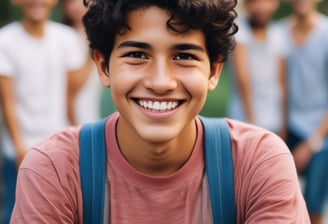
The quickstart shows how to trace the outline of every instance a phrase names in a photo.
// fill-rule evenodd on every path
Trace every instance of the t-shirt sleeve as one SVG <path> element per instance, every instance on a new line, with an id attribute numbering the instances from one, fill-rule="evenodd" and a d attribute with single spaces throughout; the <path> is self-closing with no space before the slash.
<path id="1" fill-rule="evenodd" d="M 76 70 L 82 67 L 86 60 L 86 55 L 83 44 L 81 39 L 75 31 L 69 29 L 66 36 L 65 37 L 65 49 L 64 49 L 66 53 L 66 67 L 68 71 Z"/>
<path id="2" fill-rule="evenodd" d="M 13 59 L 12 61 L 9 54 L 9 50 L 6 48 L 10 45 L 7 45 L 7 43 L 4 39 L 0 37 L 0 76 L 12 76 L 14 73 L 14 64 Z"/>
<path id="3" fill-rule="evenodd" d="M 284 223 L 305 224 L 309 224 L 310 222 L 308 218 L 306 206 L 299 188 L 292 157 L 286 154 L 281 154 L 267 160 L 257 166 L 252 175 L 249 185 L 248 199 L 246 204 L 247 210 L 245 224 L 260 223 Z"/>
<path id="4" fill-rule="evenodd" d="M 236 122 L 229 121 L 232 139 L 233 154 L 235 167 L 235 193 L 237 213 L 237 223 L 253 224 L 254 223 L 281 223 L 304 224 L 310 224 L 308 213 L 300 188 L 293 158 L 287 147 L 280 138 L 273 134 L 262 129 Z"/>
<path id="5" fill-rule="evenodd" d="M 74 223 L 80 223 L 82 212 L 82 198 L 79 175 L 78 144 L 77 135 L 73 136 L 71 133 L 66 131 L 66 132 L 54 135 L 40 143 L 30 150 L 24 159 L 19 169 L 16 190 L 16 199 L 11 222 L 13 224 L 20 224 L 41 223 L 52 224 L 65 223 L 69 224 Z"/>
<path id="6" fill-rule="evenodd" d="M 66 223 L 75 223 L 75 217 L 72 200 L 67 195 L 63 187 L 58 178 L 56 171 L 47 157 L 38 151 L 32 150 L 27 156 L 19 171 L 16 190 L 16 200 L 14 209 L 12 215 L 11 223 L 14 224 L 45 223 L 49 224 Z M 32 168 L 37 166 L 29 167 L 32 162 L 38 166 L 38 171 Z"/>
<path id="7" fill-rule="evenodd" d="M 242 20 L 238 20 L 240 21 L 237 21 L 238 26 L 238 30 L 236 34 L 235 33 L 235 37 L 236 43 L 237 43 L 245 45 L 249 42 L 250 36 L 251 35 L 247 25 L 246 21 Z"/>

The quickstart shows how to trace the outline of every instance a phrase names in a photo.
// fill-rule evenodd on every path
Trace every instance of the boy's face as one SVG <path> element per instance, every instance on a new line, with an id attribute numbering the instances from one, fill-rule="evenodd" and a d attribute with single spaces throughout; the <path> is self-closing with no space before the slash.
<path id="1" fill-rule="evenodd" d="M 321 1 L 319 0 L 289 0 L 290 3 L 293 9 L 294 13 L 295 13 L 301 16 L 304 16 L 309 13 L 313 11 L 318 3 Z"/>
<path id="2" fill-rule="evenodd" d="M 37 22 L 42 22 L 48 19 L 49 16 L 52 8 L 56 5 L 57 1 L 58 0 L 12 0 L 14 4 L 20 7 L 21 7 L 23 14 L 24 19 L 26 19 L 32 22 L 39 23 Z"/>
<path id="3" fill-rule="evenodd" d="M 253 24 L 256 26 L 262 27 L 267 25 L 270 21 L 273 15 L 277 9 L 279 5 L 279 1 L 277 0 L 245 0 L 245 8 Z"/>
<path id="4" fill-rule="evenodd" d="M 102 83 L 106 86 L 111 86 L 113 100 L 121 116 L 120 121 L 124 127 L 132 129 L 140 137 L 146 141 L 156 143 L 169 141 L 175 138 L 189 125 L 194 124 L 194 118 L 204 105 L 208 90 L 214 90 L 222 67 L 221 63 L 214 64 L 211 70 L 203 32 L 196 30 L 191 30 L 183 34 L 174 32 L 167 28 L 167 23 L 169 16 L 166 11 L 156 7 L 150 7 L 142 10 L 134 10 L 128 14 L 128 24 L 131 29 L 122 35 L 117 35 L 110 58 L 108 73 L 102 55 L 96 51 L 94 55 Z"/>

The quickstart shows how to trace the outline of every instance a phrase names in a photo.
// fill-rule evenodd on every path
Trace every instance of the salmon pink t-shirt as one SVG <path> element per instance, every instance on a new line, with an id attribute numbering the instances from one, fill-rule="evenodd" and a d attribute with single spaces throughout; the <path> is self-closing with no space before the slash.
<path id="1" fill-rule="evenodd" d="M 172 175 L 164 177 L 149 176 L 138 171 L 125 160 L 120 151 L 116 138 L 116 124 L 120 114 L 115 114 L 108 119 L 106 123 L 107 164 L 108 200 L 110 204 L 106 214 L 112 224 L 212 224 L 212 219 L 207 179 L 204 166 L 203 128 L 198 118 L 194 119 L 198 128 L 197 137 L 192 154 L 184 166 Z M 283 142 L 276 136 L 262 129 L 232 120 L 226 120 L 229 126 L 232 144 L 232 150 L 234 165 L 234 176 L 237 223 L 290 223 L 301 224 L 310 223 L 304 201 L 300 190 L 292 156 Z M 34 147 L 25 158 L 19 170 L 16 200 L 11 222 L 20 224 L 29 223 L 78 223 L 82 223 L 82 199 L 80 183 L 79 160 L 79 135 L 80 127 L 67 129 L 45 140 Z"/>

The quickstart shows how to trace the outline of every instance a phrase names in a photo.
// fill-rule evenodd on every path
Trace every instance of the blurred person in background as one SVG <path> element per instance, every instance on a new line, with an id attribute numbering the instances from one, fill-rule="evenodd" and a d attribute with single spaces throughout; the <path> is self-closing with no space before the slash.
<path id="1" fill-rule="evenodd" d="M 87 39 L 82 21 L 82 18 L 88 9 L 83 5 L 83 0 L 62 0 L 62 7 L 61 7 L 64 20 L 63 22 L 67 25 L 72 27 L 79 34 L 80 40 L 80 44 L 81 52 L 85 52 L 84 53 L 86 60 L 84 67 L 80 75 L 70 76 L 69 82 L 68 97 L 68 108 L 69 114 L 74 114 L 76 120 L 75 122 L 79 124 L 83 123 L 97 121 L 100 117 L 100 98 L 101 94 L 102 86 L 98 78 L 96 68 L 91 58 L 89 53 L 89 49 L 87 43 Z"/>
<path id="2" fill-rule="evenodd" d="M 304 175 L 305 179 L 305 198 L 311 218 L 313 224 L 323 223 L 324 205 L 327 200 L 328 186 L 328 139 L 327 139 L 328 127 L 328 21 L 327 17 L 319 13 L 316 8 L 318 0 L 289 0 L 293 10 L 292 16 L 280 22 L 280 28 L 285 31 L 286 37 L 286 45 L 288 46 L 287 57 L 288 115 L 288 137 L 287 142 L 293 153 L 297 169 L 299 173 Z"/>
<path id="3" fill-rule="evenodd" d="M 229 116 L 233 118 L 251 123 L 262 127 L 281 135 L 281 137 L 285 137 L 286 129 L 286 93 L 284 55 L 284 46 L 282 36 L 279 30 L 275 26 L 271 24 L 271 19 L 279 5 L 279 0 L 244 0 L 243 4 L 245 8 L 246 18 L 238 20 L 239 30 L 236 36 L 236 46 L 232 54 L 230 63 L 233 80 L 232 91 L 229 108 Z"/>
<path id="4" fill-rule="evenodd" d="M 1 180 L 4 184 L 4 215 L 0 224 L 8 224 L 15 199 L 15 191 L 17 172 L 16 170 L 27 151 L 32 145 L 48 135 L 68 125 L 66 106 L 66 94 L 67 76 L 76 75 L 83 62 L 78 44 L 79 40 L 76 34 L 71 28 L 48 20 L 51 10 L 56 4 L 58 0 L 13 0 L 13 3 L 21 9 L 22 17 L 20 21 L 9 24 L 0 30 L 0 99 L 4 122 L 0 136 L 2 145 L 0 147 L 3 152 L 4 158 Z"/>

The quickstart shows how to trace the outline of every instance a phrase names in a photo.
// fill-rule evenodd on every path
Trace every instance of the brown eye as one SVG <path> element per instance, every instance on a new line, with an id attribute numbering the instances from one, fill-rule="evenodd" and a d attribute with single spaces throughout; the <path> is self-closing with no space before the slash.
<path id="1" fill-rule="evenodd" d="M 174 60 L 194 60 L 197 58 L 191 54 L 187 53 L 181 53 L 177 55 L 174 57 Z"/>
<path id="2" fill-rule="evenodd" d="M 143 59 L 147 59 L 147 56 L 142 52 L 130 52 L 124 56 L 127 57 L 136 58 Z"/>

